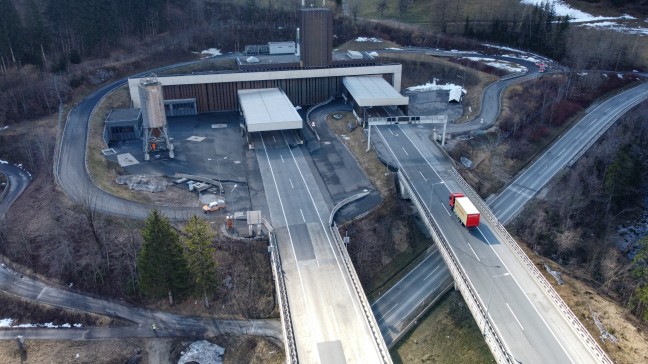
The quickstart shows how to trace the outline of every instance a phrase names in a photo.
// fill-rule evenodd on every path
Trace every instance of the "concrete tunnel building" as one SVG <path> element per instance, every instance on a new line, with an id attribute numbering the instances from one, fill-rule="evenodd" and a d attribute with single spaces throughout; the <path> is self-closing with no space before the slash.
<path id="1" fill-rule="evenodd" d="M 395 63 L 382 64 L 378 58 L 369 54 L 352 51 L 333 53 L 332 48 L 332 15 L 329 8 L 306 8 L 301 10 L 301 29 L 297 30 L 296 47 L 279 47 L 294 53 L 285 54 L 270 46 L 250 46 L 254 55 L 241 56 L 236 59 L 238 70 L 186 75 L 157 76 L 157 80 L 161 85 L 168 117 L 177 115 L 176 110 L 181 109 L 182 114 L 202 113 L 223 111 L 244 110 L 242 101 L 248 98 L 243 90 L 278 89 L 283 93 L 292 105 L 300 106 L 315 105 L 333 97 L 345 97 L 352 100 L 358 115 L 364 118 L 363 108 L 370 108 L 374 106 L 400 106 L 406 113 L 408 98 L 400 95 L 402 66 Z M 133 107 L 138 108 L 143 106 L 136 88 L 141 78 L 129 78 L 128 83 Z M 363 81 L 359 79 L 363 76 L 373 76 Z M 183 107 L 175 109 L 170 106 L 177 104 Z M 245 119 L 250 113 L 248 108 L 248 113 L 242 112 Z M 368 85 L 361 92 L 362 84 Z"/>

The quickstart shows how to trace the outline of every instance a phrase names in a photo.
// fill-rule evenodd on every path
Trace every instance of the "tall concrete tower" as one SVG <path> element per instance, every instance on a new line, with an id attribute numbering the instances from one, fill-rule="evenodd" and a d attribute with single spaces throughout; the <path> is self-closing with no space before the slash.
<path id="1" fill-rule="evenodd" d="M 170 140 L 167 129 L 167 123 L 163 98 L 162 87 L 155 75 L 151 74 L 140 81 L 139 90 L 143 120 L 143 149 L 146 161 L 150 160 L 150 153 L 158 151 L 168 151 L 169 158 L 174 158 L 173 145 Z"/>
<path id="2" fill-rule="evenodd" d="M 301 44 L 300 51 L 303 67 L 308 68 L 328 67 L 332 62 L 332 41 L 333 23 L 331 10 L 326 8 L 305 8 L 300 9 L 301 19 Z"/>

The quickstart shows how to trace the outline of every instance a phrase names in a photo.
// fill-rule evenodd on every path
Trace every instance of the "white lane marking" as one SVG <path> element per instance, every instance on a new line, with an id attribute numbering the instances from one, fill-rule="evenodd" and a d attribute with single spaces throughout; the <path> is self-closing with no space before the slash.
<path id="1" fill-rule="evenodd" d="M 423 173 L 419 170 L 420 175 L 422 176 L 426 183 L 427 182 L 428 182 L 427 178 L 423 175 Z"/>
<path id="2" fill-rule="evenodd" d="M 44 287 L 38 295 L 37 298 L 37 300 L 40 300 L 41 297 L 46 290 L 47 288 L 48 287 Z"/>
<path id="3" fill-rule="evenodd" d="M 285 163 L 283 156 L 283 155 L 280 154 L 280 156 L 283 164 L 284 163 Z"/>
<path id="4" fill-rule="evenodd" d="M 405 318 L 409 317 L 412 312 L 417 309 L 418 309 L 418 306 L 424 301 L 420 301 L 417 305 L 414 305 L 412 309 L 404 315 L 401 317 L 405 317 Z M 443 282 L 437 284 L 434 288 L 429 291 L 432 292 L 436 291 Z M 401 320 L 394 326 L 401 327 L 404 320 Z M 400 331 L 406 331 L 407 327 L 404 329 Z M 413 324 L 413 322 L 411 322 L 408 326 L 409 328 L 409 325 Z"/>
<path id="5" fill-rule="evenodd" d="M 437 266 L 434 270 L 427 275 L 423 280 L 425 281 L 428 278 L 439 269 L 440 266 Z"/>
<path id="6" fill-rule="evenodd" d="M 390 129 L 388 129 L 392 135 L 394 135 L 393 131 Z"/>
<path id="7" fill-rule="evenodd" d="M 301 208 L 300 211 L 302 218 L 305 224 L 305 221 L 306 223 L 305 217 Z"/>
<path id="8" fill-rule="evenodd" d="M 523 332 L 524 330 L 524 328 L 513 311 L 507 302 L 506 305 L 509 310 L 518 324 L 522 330 Z"/>
<path id="9" fill-rule="evenodd" d="M 276 141 L 276 139 L 274 135 L 273 134 L 273 139 L 275 143 Z"/>
<path id="10" fill-rule="evenodd" d="M 404 149 L 406 148 L 402 147 L 403 150 L 408 157 L 409 155 L 409 153 Z"/>
<path id="11" fill-rule="evenodd" d="M 472 251 L 478 261 L 481 261 L 479 257 L 477 256 L 476 251 L 475 251 L 469 241 L 468 244 L 468 245 Z"/>
<path id="12" fill-rule="evenodd" d="M 570 361 L 570 362 L 574 363 L 574 361 L 564 347 L 544 318 L 540 313 L 531 300 L 527 295 L 513 274 L 510 274 L 511 278 L 513 279 L 523 295 L 525 296 L 531 306 L 537 314 L 540 319 L 542 320 L 546 327 L 565 354 Z M 479 227 L 477 229 L 486 240 L 490 244 L 488 244 L 491 248 L 499 260 L 505 268 L 507 272 L 511 272 L 499 255 L 485 236 Z"/>
<path id="13" fill-rule="evenodd" d="M 294 185 L 293 184 L 292 179 L 289 178 L 289 181 L 292 188 L 294 189 Z"/>
<path id="14" fill-rule="evenodd" d="M 437 249 L 437 251 L 433 253 L 432 253 L 411 270 L 400 280 L 404 281 L 408 276 L 414 272 L 424 263 L 429 259 L 437 254 L 439 254 Z M 371 305 L 372 307 L 376 304 L 383 298 L 387 296 L 392 289 L 397 286 L 393 286 L 383 294 Z"/>
<path id="15" fill-rule="evenodd" d="M 303 183 L 308 193 L 313 206 L 317 215 L 330 247 L 341 275 L 344 278 L 343 281 L 349 297 L 355 297 L 352 293 L 346 278 L 348 278 L 344 271 L 333 246 L 330 235 L 330 231 L 326 227 L 318 210 L 311 192 L 309 185 L 306 183 L 305 178 L 298 164 L 295 156 L 292 149 L 289 148 L 289 151 L 300 175 Z M 360 309 L 358 307 L 359 303 L 352 299 L 354 309 L 357 315 L 361 317 Z M 282 135 L 287 146 L 289 146 L 285 136 L 282 131 Z M 368 329 L 371 330 L 371 327 L 368 326 Z M 363 319 L 368 325 L 370 324 Z M 376 344 L 374 340 L 374 345 L 378 344 Z M 376 345 L 376 349 L 379 348 Z"/>
<path id="16" fill-rule="evenodd" d="M 397 301 L 397 303 L 384 313 L 377 321 L 381 321 L 382 319 L 384 322 L 384 317 L 395 308 L 397 307 L 399 303 Z"/>
<path id="17" fill-rule="evenodd" d="M 436 175 L 438 176 L 439 180 L 444 181 L 435 169 L 424 155 L 418 147 L 411 139 L 400 125 L 399 126 L 399 127 L 404 134 L 408 139 L 410 142 L 419 153 Z M 448 186 L 446 184 L 446 188 L 447 188 L 449 192 L 452 192 Z"/>
<path id="18" fill-rule="evenodd" d="M 446 207 L 444 203 L 440 203 L 440 204 L 445 212 L 449 215 L 447 216 L 451 216 L 450 212 L 446 209 Z"/>
<path id="19" fill-rule="evenodd" d="M 295 265 L 299 278 L 302 291 L 303 298 L 307 308 L 310 312 L 308 301 L 308 298 L 306 294 L 303 280 L 297 260 L 296 252 L 294 246 L 290 229 L 281 197 L 273 170 L 264 140 L 261 134 L 260 135 L 262 142 L 273 180 L 277 194 L 279 198 L 280 205 L 286 226 L 290 243 L 296 264 Z"/>

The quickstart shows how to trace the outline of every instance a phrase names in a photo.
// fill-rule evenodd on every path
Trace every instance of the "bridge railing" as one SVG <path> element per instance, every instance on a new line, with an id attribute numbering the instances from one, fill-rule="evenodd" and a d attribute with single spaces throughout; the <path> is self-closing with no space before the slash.
<path id="1" fill-rule="evenodd" d="M 286 362 L 292 364 L 298 364 L 298 360 L 292 321 L 283 272 L 279 251 L 275 234 L 272 227 L 267 220 L 263 219 L 262 222 L 268 231 L 270 244 L 271 265 L 274 278 L 276 283 L 275 285 L 277 292 L 277 299 L 281 312 L 281 318 L 284 335 Z"/>
<path id="2" fill-rule="evenodd" d="M 368 323 L 369 329 L 382 359 L 382 363 L 391 364 L 392 360 L 389 351 L 387 347 L 370 305 L 365 294 L 347 251 L 337 225 L 333 222 L 331 229 L 335 244 L 340 254 L 342 262 L 350 278 L 352 285 L 359 300 L 365 319 Z"/>
<path id="3" fill-rule="evenodd" d="M 413 187 L 410 180 L 401 168 L 398 173 L 399 180 L 411 200 L 417 208 L 434 241 L 436 242 L 443 257 L 455 281 L 457 287 L 461 293 L 483 334 L 486 342 L 498 363 L 514 363 L 513 359 L 496 328 L 488 317 L 487 312 L 477 295 L 475 290 L 460 264 L 452 253 L 448 243 L 439 229 L 433 217 L 425 206 L 421 197 Z"/>
<path id="4" fill-rule="evenodd" d="M 572 328 L 579 336 L 593 356 L 598 359 L 598 363 L 612 364 L 613 362 L 592 336 L 543 275 L 495 216 L 494 214 L 482 199 L 454 168 L 451 171 L 456 181 L 462 186 L 464 191 L 477 206 L 482 216 L 484 216 L 499 233 L 505 242 L 529 272 L 545 293 L 551 300 L 566 321 L 570 324 Z"/>

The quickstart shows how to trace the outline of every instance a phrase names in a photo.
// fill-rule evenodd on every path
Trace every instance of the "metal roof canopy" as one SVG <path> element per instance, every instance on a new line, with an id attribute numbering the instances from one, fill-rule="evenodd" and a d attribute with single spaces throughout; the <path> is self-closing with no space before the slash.
<path id="1" fill-rule="evenodd" d="M 238 96 L 247 127 L 248 132 L 270 131 L 274 130 L 301 129 L 303 121 L 294 106 L 283 91 L 277 88 L 262 89 L 238 90 Z"/>
<path id="2" fill-rule="evenodd" d="M 385 79 L 380 76 L 358 76 L 354 77 L 343 77 L 343 84 L 360 107 L 381 106 L 409 105 L 409 98 L 402 95 L 391 86 Z"/>

